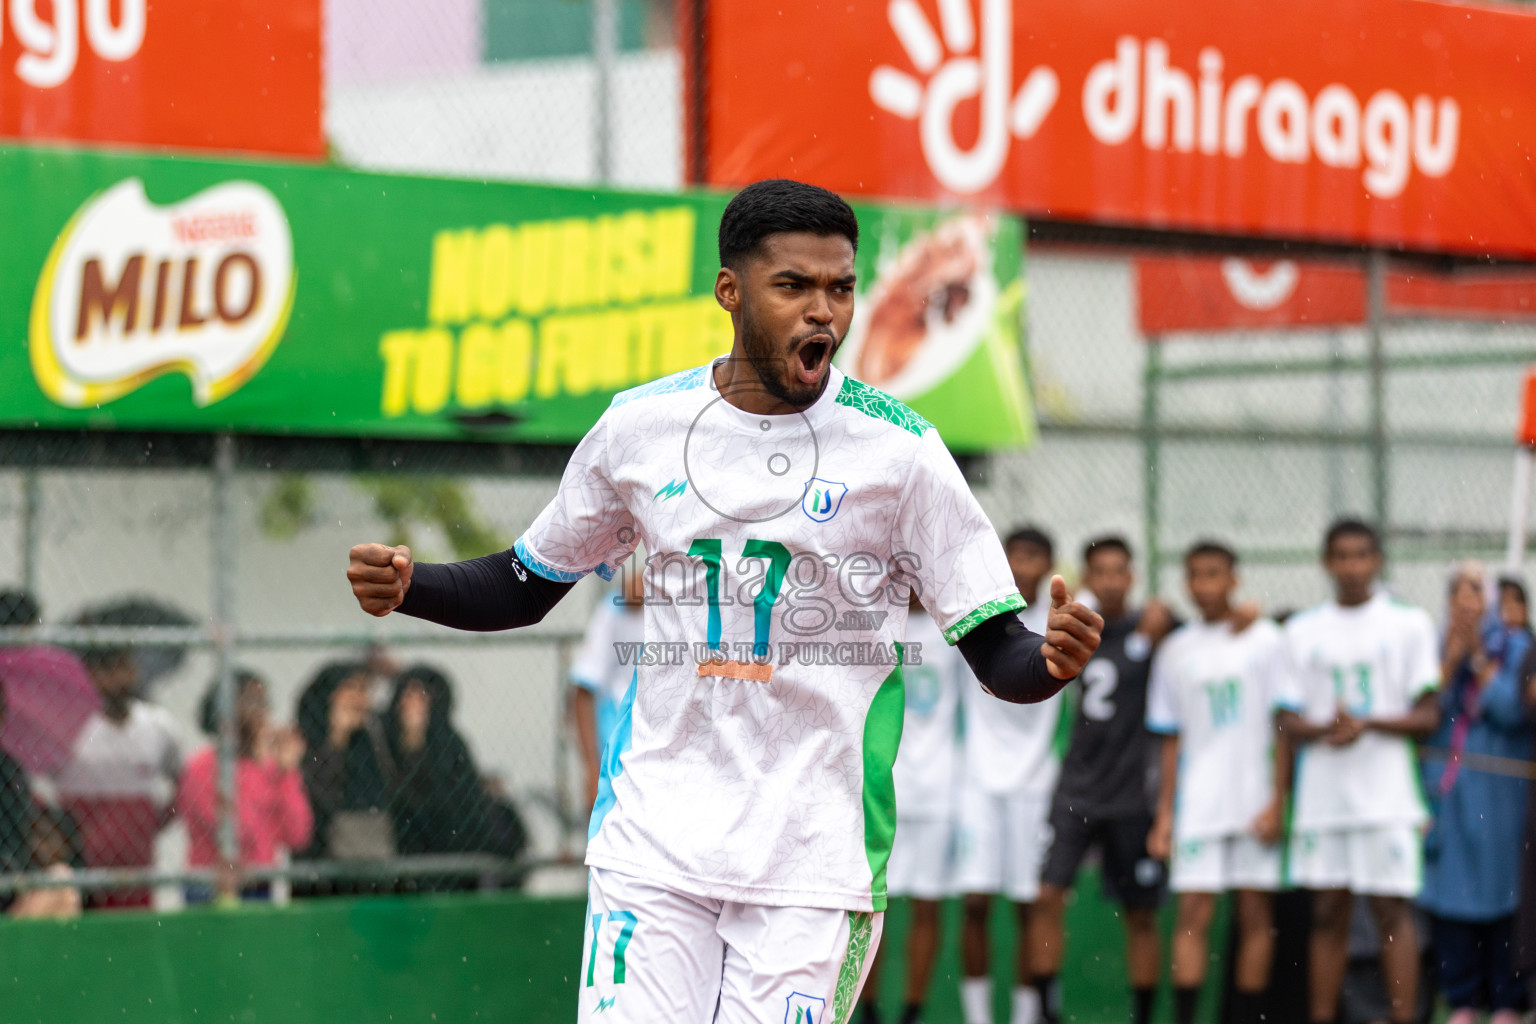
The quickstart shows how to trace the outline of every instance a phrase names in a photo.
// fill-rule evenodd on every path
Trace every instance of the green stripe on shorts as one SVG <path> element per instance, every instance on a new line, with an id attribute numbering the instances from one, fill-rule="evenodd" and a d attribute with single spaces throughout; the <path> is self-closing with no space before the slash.
<path id="1" fill-rule="evenodd" d="M 869 955 L 873 930 L 873 913 L 851 910 L 848 914 L 850 931 L 844 959 L 835 985 L 832 1024 L 849 1024 L 856 1005 L 859 981 L 863 973 L 865 962 Z"/>

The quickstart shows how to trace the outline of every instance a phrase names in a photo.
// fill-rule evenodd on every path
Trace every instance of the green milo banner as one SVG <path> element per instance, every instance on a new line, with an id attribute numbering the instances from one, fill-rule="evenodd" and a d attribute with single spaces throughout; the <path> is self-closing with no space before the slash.
<path id="1" fill-rule="evenodd" d="M 0 148 L 0 425 L 564 442 L 580 439 L 616 392 L 702 362 L 731 348 L 731 321 L 714 303 L 715 233 L 728 196 L 708 193 L 652 194 L 367 174 L 327 167 L 34 148 Z M 860 204 L 859 307 L 839 362 L 849 372 L 902 398 L 938 425 L 952 447 L 969 451 L 1026 444 L 1034 437 L 1022 349 L 1023 225 L 1015 219 Z"/>

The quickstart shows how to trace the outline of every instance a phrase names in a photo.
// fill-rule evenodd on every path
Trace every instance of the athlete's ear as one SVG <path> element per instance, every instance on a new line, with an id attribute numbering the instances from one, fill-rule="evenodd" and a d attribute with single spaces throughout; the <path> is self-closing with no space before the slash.
<path id="1" fill-rule="evenodd" d="M 741 306 L 741 292 L 742 282 L 736 271 L 726 267 L 721 267 L 717 275 L 714 292 L 718 304 L 726 311 L 732 313 L 739 313 Z"/>

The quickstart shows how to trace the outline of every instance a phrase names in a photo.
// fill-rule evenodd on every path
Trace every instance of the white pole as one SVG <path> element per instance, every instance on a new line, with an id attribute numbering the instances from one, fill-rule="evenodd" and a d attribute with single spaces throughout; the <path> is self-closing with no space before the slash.
<path id="1" fill-rule="evenodd" d="M 614 128 L 613 81 L 619 34 L 617 0 L 592 0 L 592 44 L 595 67 L 595 108 L 594 131 L 596 176 L 600 184 L 609 184 L 613 177 L 613 155 L 612 136 Z"/>
<path id="2" fill-rule="evenodd" d="M 1518 449 L 1515 457 L 1514 476 L 1510 524 L 1506 557 L 1506 569 L 1514 574 L 1520 572 L 1524 564 L 1533 459 L 1533 449 L 1523 444 Z"/>

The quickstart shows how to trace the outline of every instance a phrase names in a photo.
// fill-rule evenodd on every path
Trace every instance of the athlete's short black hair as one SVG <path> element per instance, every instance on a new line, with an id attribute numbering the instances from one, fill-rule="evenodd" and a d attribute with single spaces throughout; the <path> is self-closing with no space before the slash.
<path id="1" fill-rule="evenodd" d="M 1185 555 L 1186 564 L 1198 557 L 1210 556 L 1223 558 L 1227 563 L 1229 569 L 1235 569 L 1239 560 L 1235 551 L 1229 546 L 1219 541 L 1207 539 L 1196 542 L 1188 549 Z"/>
<path id="2" fill-rule="evenodd" d="M 1089 564 L 1095 555 L 1108 551 L 1117 551 L 1124 555 L 1127 560 L 1132 560 L 1133 556 L 1130 546 L 1123 538 L 1117 535 L 1107 535 L 1093 539 L 1086 544 L 1083 550 L 1083 561 L 1085 565 Z"/>
<path id="3" fill-rule="evenodd" d="M 1017 545 L 1031 546 L 1043 551 L 1047 558 L 1054 561 L 1054 547 L 1052 539 L 1044 530 L 1032 524 L 1017 527 L 1006 538 L 1004 542 L 1005 551 Z"/>
<path id="4" fill-rule="evenodd" d="M 755 254 L 768 236 L 779 233 L 806 232 L 823 236 L 844 235 L 858 252 L 858 224 L 852 209 L 839 195 L 820 187 L 786 179 L 766 179 L 746 186 L 732 198 L 722 215 L 718 235 L 719 260 L 722 266 L 738 270 L 743 260 Z"/>
<path id="5" fill-rule="evenodd" d="M 1364 537 L 1370 542 L 1373 552 L 1377 554 L 1382 554 L 1382 547 L 1379 533 L 1375 527 L 1361 519 L 1346 517 L 1337 520 L 1331 524 L 1325 535 L 1323 550 L 1323 556 L 1327 558 L 1338 540 L 1345 537 Z"/>

